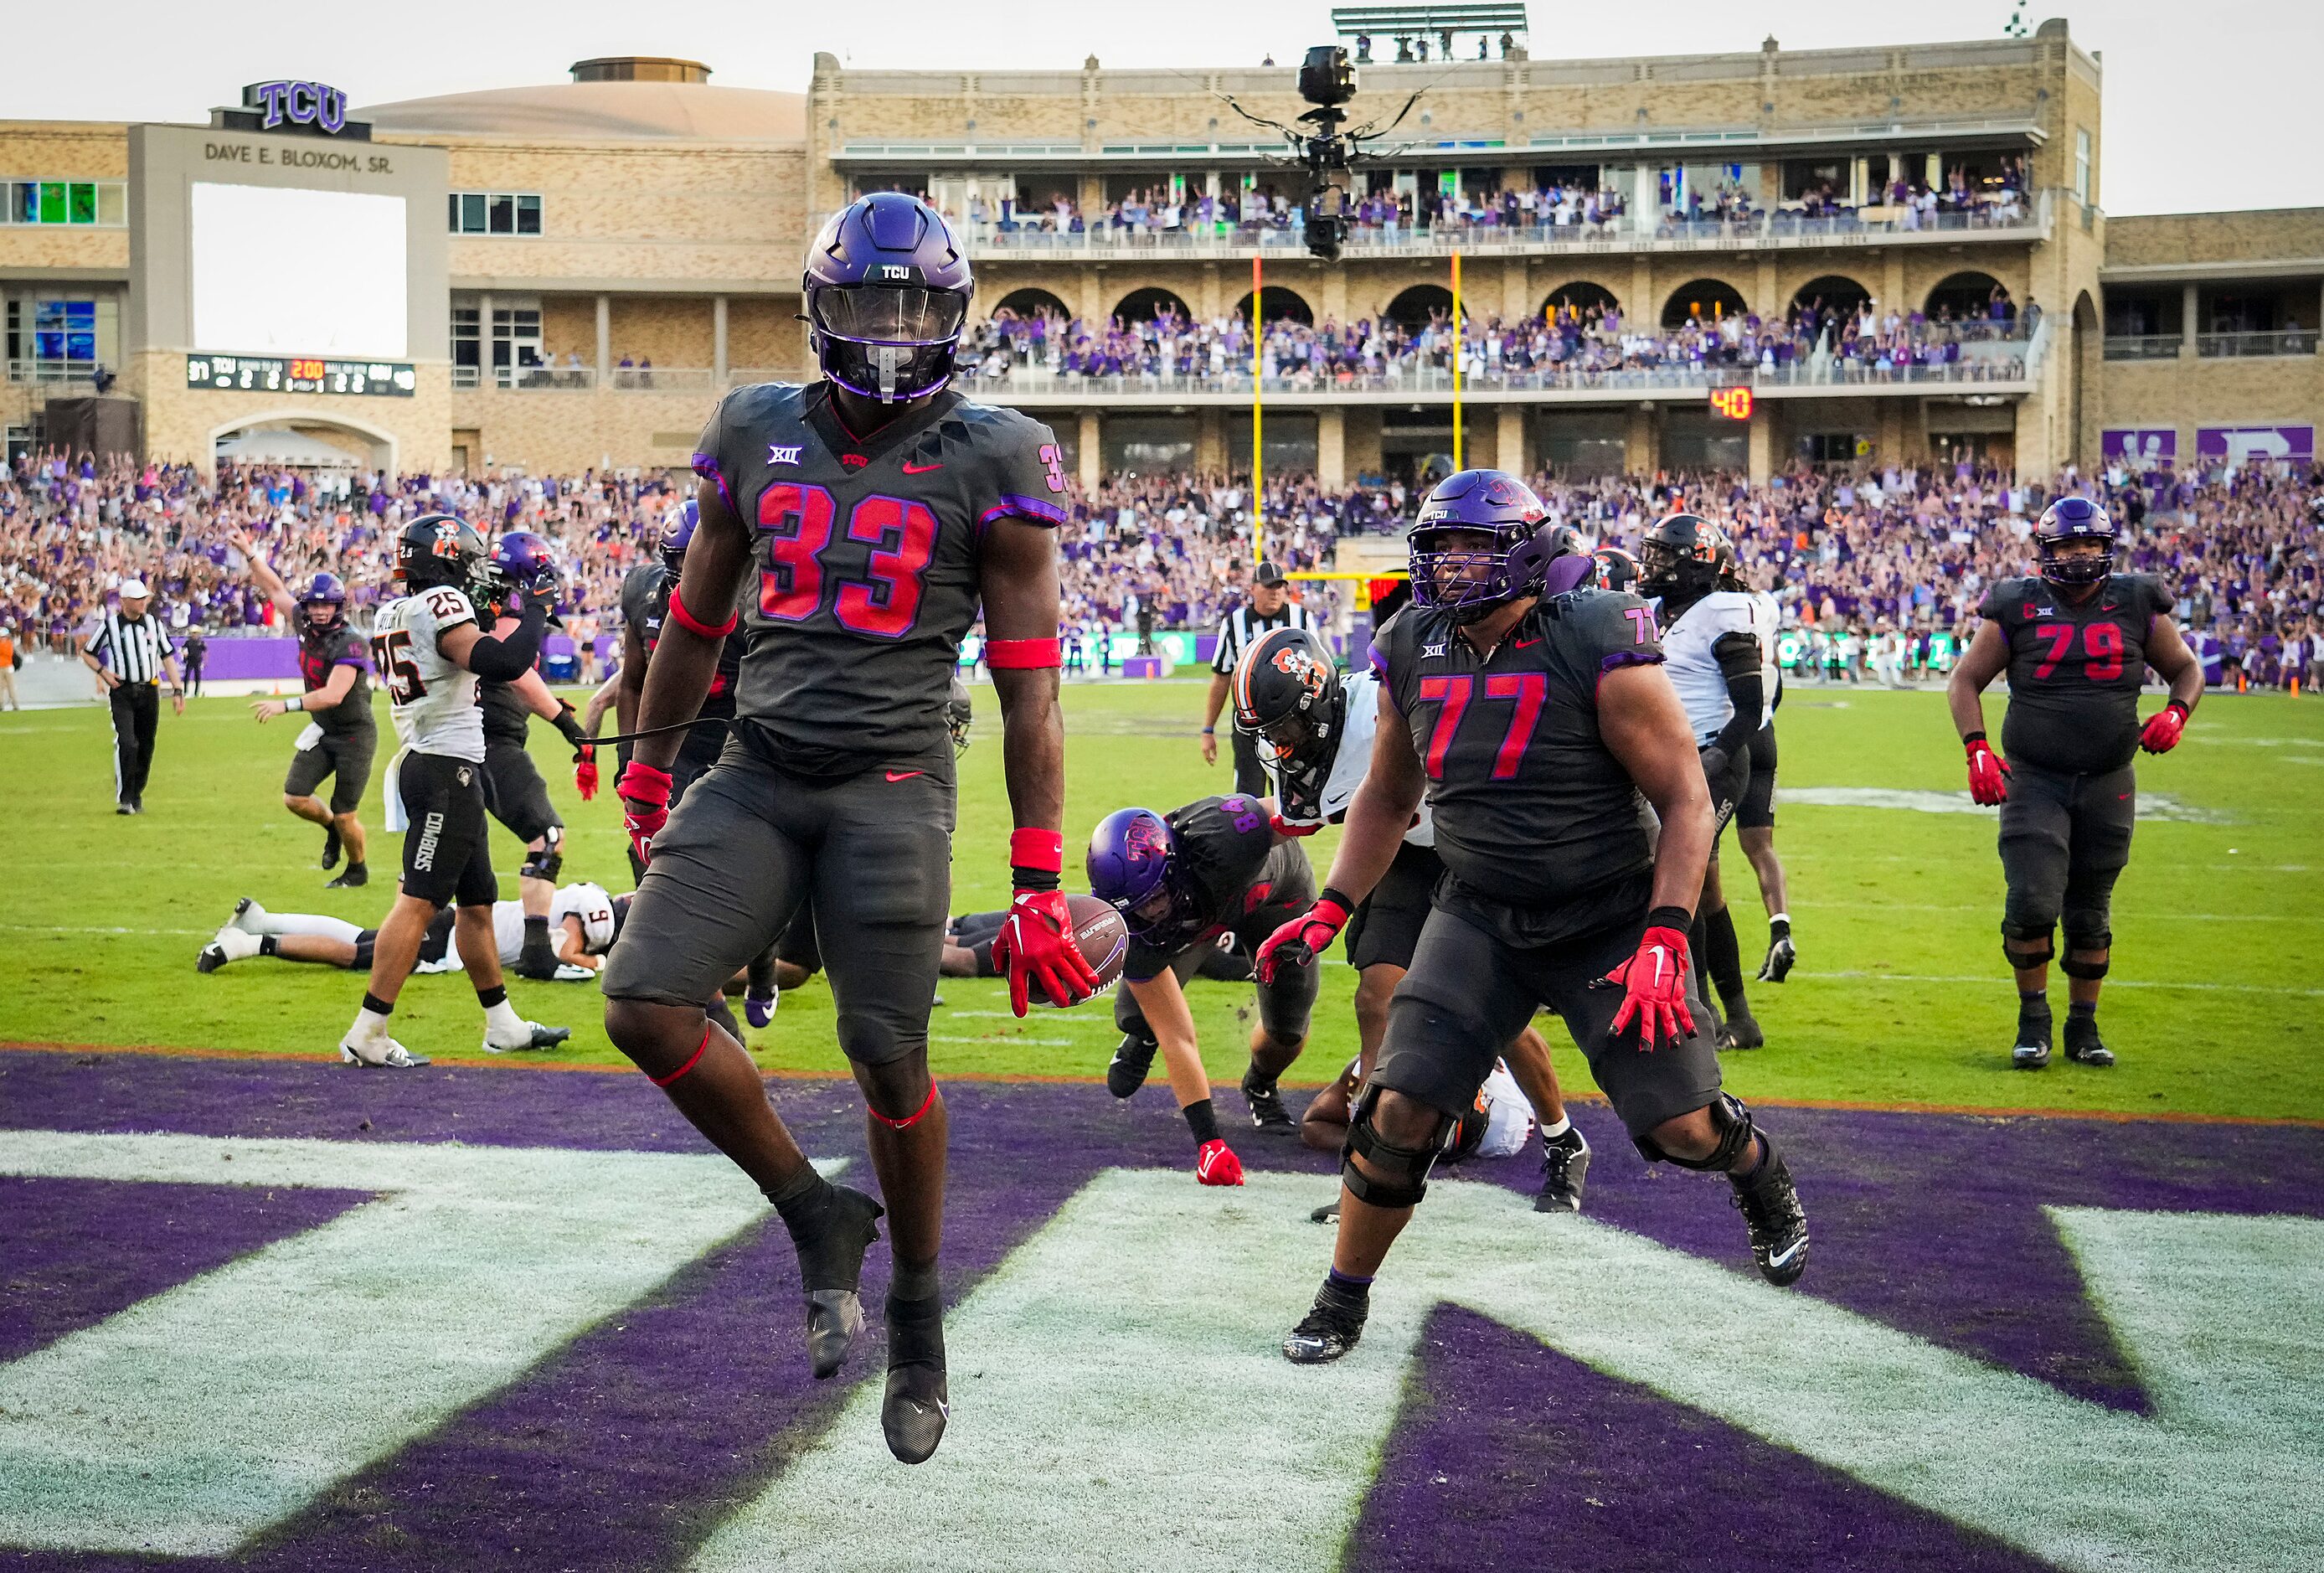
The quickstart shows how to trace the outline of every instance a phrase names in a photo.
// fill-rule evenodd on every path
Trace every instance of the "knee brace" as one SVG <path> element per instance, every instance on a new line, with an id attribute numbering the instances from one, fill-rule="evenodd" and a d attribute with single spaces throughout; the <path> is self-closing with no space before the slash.
<path id="1" fill-rule="evenodd" d="M 2044 924 L 2038 927 L 2005 918 L 2001 926 L 2005 956 L 2013 968 L 2024 968 L 2048 964 L 2055 956 L 2052 925 Z M 2011 940 L 2022 945 L 2038 942 L 2042 948 L 2039 951 L 2021 951 L 2011 948 Z"/>
<path id="2" fill-rule="evenodd" d="M 1343 1144 L 1342 1177 L 1351 1194 L 1367 1204 L 1389 1209 L 1416 1206 L 1425 1196 L 1428 1176 L 1443 1145 L 1443 1127 L 1441 1115 L 1437 1131 L 1420 1145 L 1406 1147 L 1387 1142 L 1379 1133 L 1371 1118 L 1381 1090 L 1377 1085 L 1368 1085 L 1360 1096 Z M 1359 1156 L 1391 1176 L 1378 1180 L 1363 1173 L 1355 1161 Z"/>
<path id="3" fill-rule="evenodd" d="M 358 935 L 355 948 L 355 959 L 349 969 L 368 972 L 373 966 L 377 930 L 364 930 Z"/>
<path id="4" fill-rule="evenodd" d="M 530 851 L 520 869 L 521 878 L 545 880 L 553 884 L 561 871 L 562 861 L 561 851 L 563 831 L 561 827 L 551 826 L 544 832 L 542 847 L 536 851 Z"/>
<path id="5" fill-rule="evenodd" d="M 2104 915 L 2096 915 L 2095 927 L 2091 920 L 2093 915 L 2069 911 L 2065 926 L 2068 954 L 2059 964 L 2061 971 L 2070 978 L 2094 980 L 2102 978 L 2107 974 L 2110 958 L 2089 961 L 2079 959 L 2074 952 L 2110 951 L 2111 933 L 2104 925 Z"/>
<path id="6" fill-rule="evenodd" d="M 1637 1143 L 1647 1157 L 1667 1161 L 1680 1168 L 1703 1171 L 1724 1172 L 1731 1170 L 1737 1160 L 1748 1151 L 1758 1133 L 1747 1106 L 1731 1095 L 1723 1093 L 1707 1108 L 1718 1138 L 1712 1152 L 1701 1159 L 1683 1158 L 1657 1149 L 1646 1151 L 1650 1144 L 1643 1139 Z"/>

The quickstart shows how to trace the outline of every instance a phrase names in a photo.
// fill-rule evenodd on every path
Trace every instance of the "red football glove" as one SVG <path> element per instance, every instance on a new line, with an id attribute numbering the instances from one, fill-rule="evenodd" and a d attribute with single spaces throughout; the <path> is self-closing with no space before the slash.
<path id="1" fill-rule="evenodd" d="M 2139 745 L 2146 752 L 2158 754 L 2167 753 L 2180 742 L 2189 713 L 2188 706 L 2173 699 L 2166 708 L 2148 719 L 2142 730 Z"/>
<path id="2" fill-rule="evenodd" d="M 1609 1023 L 1617 1035 L 1635 1018 L 1638 1025 L 1641 1050 L 1651 1052 L 1665 1037 L 1674 1042 L 1695 1029 L 1684 995 L 1690 963 L 1686 934 L 1675 929 L 1657 926 L 1646 929 L 1637 953 L 1608 974 L 1603 983 L 1623 986 L 1627 995 Z"/>
<path id="3" fill-rule="evenodd" d="M 1967 740 L 1965 745 L 1972 800 L 1980 806 L 1997 806 L 2007 799 L 2010 767 L 1980 734 Z"/>
<path id="4" fill-rule="evenodd" d="M 1014 893 L 1011 904 L 992 945 L 993 964 L 1009 980 L 1011 1009 L 1019 1018 L 1028 1014 L 1030 981 L 1038 980 L 1051 1004 L 1062 1007 L 1078 1004 L 1094 993 L 1098 979 L 1071 934 L 1071 918 L 1062 890 L 1033 891 L 1019 889 Z"/>
<path id="5" fill-rule="evenodd" d="M 599 773 L 595 756 L 595 745 L 584 745 L 575 762 L 575 784 L 581 800 L 586 802 L 593 800 L 599 789 Z"/>
<path id="6" fill-rule="evenodd" d="M 1291 838 L 1301 838 L 1316 834 L 1323 827 L 1323 821 L 1305 824 L 1293 824 L 1286 821 L 1279 814 L 1270 815 L 1270 826 L 1276 834 Z"/>
<path id="7" fill-rule="evenodd" d="M 1327 949 L 1348 921 L 1351 913 L 1342 899 L 1327 890 L 1306 912 L 1277 928 L 1259 948 L 1255 959 L 1255 970 L 1259 982 L 1272 985 L 1280 967 L 1300 967 L 1309 965 L 1316 956 Z"/>
<path id="8" fill-rule="evenodd" d="M 1195 1169 L 1198 1182 L 1203 1185 L 1222 1187 L 1244 1185 L 1244 1172 L 1239 1159 L 1222 1139 L 1215 1138 L 1200 1147 Z"/>
<path id="9" fill-rule="evenodd" d="M 670 773 L 632 759 L 624 770 L 616 790 L 623 802 L 625 826 L 641 865 L 650 859 L 651 842 L 666 826 L 669 816 L 668 807 L 674 782 Z"/>

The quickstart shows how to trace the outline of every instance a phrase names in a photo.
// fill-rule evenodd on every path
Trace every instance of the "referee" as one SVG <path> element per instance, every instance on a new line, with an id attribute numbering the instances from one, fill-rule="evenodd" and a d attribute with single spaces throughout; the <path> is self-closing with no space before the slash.
<path id="1" fill-rule="evenodd" d="M 1304 607 L 1289 600 L 1282 570 L 1273 562 L 1261 562 L 1256 569 L 1248 602 L 1227 614 L 1220 623 L 1201 740 L 1202 754 L 1206 764 L 1214 764 L 1217 757 L 1216 725 L 1229 691 L 1230 679 L 1244 651 L 1271 630 L 1283 627 L 1314 628 L 1313 619 Z M 1237 728 L 1232 740 L 1236 791 L 1250 797 L 1265 796 L 1272 790 L 1268 776 L 1259 757 L 1255 740 Z"/>
<path id="2" fill-rule="evenodd" d="M 125 815 L 143 813 L 142 795 L 150 772 L 158 730 L 159 680 L 168 677 L 175 712 L 183 715 L 185 699 L 171 639 L 157 617 L 147 615 L 151 592 L 142 580 L 132 578 L 120 584 L 118 609 L 106 613 L 82 641 L 79 656 L 107 689 L 116 745 L 116 813 Z"/>

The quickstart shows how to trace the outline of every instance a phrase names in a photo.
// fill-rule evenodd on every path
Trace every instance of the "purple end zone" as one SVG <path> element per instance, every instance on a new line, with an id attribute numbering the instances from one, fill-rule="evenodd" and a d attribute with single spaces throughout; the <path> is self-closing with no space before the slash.
<path id="1" fill-rule="evenodd" d="M 370 1197 L 363 1192 L 0 1176 L 0 1361 L 9 1361 L 270 1243 L 318 1226 Z"/>
<path id="2" fill-rule="evenodd" d="M 884 1365 L 876 1321 L 890 1258 L 876 1246 L 862 1287 L 875 1328 L 840 1383 L 813 1384 L 798 1348 L 796 1267 L 786 1235 L 771 1219 L 427 1436 L 340 1485 L 232 1568 L 417 1569 L 511 1560 L 584 1569 L 673 1566 L 828 1425 L 853 1380 L 875 1379 Z M 1917 1335 L 2116 1406 L 2144 1402 L 2041 1208 L 2057 1205 L 2324 1215 L 2324 1133 L 2310 1129 L 1779 1109 L 1766 1112 L 1798 1176 L 1817 1242 L 1804 1291 Z M 1702 1517 L 1753 1493 L 1809 1504 L 1810 1524 L 1765 1527 L 1793 1568 L 1911 1565 L 1881 1547 L 1935 1546 L 1957 1567 L 2015 1567 L 1994 1547 L 1683 1408 L 1592 1373 L 1464 1313 L 1438 1314 L 1416 1402 L 1353 1542 L 1364 1566 L 1429 1566 L 1444 1504 L 1412 1493 L 1457 1461 L 1479 1493 L 1474 1541 L 1504 1565 L 1530 1566 L 1602 1513 L 1630 1526 L 1579 1542 L 1574 1566 L 1685 1566 L 1677 1545 L 1637 1535 L 1637 1525 Z M 0 1127 L 699 1151 L 699 1140 L 641 1077 L 457 1067 L 376 1075 L 307 1063 L 0 1051 Z M 1114 1166 L 1192 1167 L 1185 1131 L 1160 1096 L 1118 1104 L 1099 1087 L 953 1082 L 945 1087 L 952 1118 L 945 1291 L 955 1301 L 1095 1173 Z M 1720 1180 L 1640 1161 L 1602 1106 L 1576 1111 L 1598 1152 L 1589 1191 L 1591 1215 L 1748 1273 L 1742 1231 Z M 777 1081 L 776 1100 L 808 1152 L 864 1162 L 860 1103 L 846 1084 Z M 1314 1174 L 1318 1203 L 1331 1196 L 1335 1159 L 1244 1132 L 1232 1139 L 1247 1166 Z M 1468 1165 L 1462 1177 L 1530 1190 L 1536 1157 Z M 151 1565 L 42 1553 L 9 1559 L 33 1569 Z M 1316 1229 L 1313 1258 L 1284 1264 L 1299 1280 L 1321 1274 L 1330 1235 Z M 955 1350 L 955 1402 L 975 1402 L 971 1352 Z M 1586 1457 L 1591 1490 L 1541 1485 Z M 1752 1566 L 1758 1552 L 1722 1544 L 1707 1566 Z M 1479 1418 L 1474 1402 L 1504 1400 L 1531 1414 Z M 1715 1453 L 1709 1474 L 1665 1462 Z M 1575 1429 L 1571 1402 L 1589 1407 L 1599 1430 Z M 1546 1253 L 1563 1219 L 1539 1219 Z"/>

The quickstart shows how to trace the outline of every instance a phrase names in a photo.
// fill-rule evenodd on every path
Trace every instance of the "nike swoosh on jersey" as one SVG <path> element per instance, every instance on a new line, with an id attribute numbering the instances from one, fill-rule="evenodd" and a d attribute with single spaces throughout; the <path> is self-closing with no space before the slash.
<path id="1" fill-rule="evenodd" d="M 915 475 L 941 469 L 944 466 L 942 462 L 921 464 L 906 461 L 901 466 L 903 473 L 908 475 Z"/>
<path id="2" fill-rule="evenodd" d="M 1542 643 L 1540 636 L 1531 641 L 1518 640 L 1515 642 L 1515 648 L 1521 649 L 1527 648 Z"/>
<path id="3" fill-rule="evenodd" d="M 887 781 L 891 783 L 911 779 L 925 774 L 924 771 L 914 770 L 901 773 L 889 771 L 885 773 Z"/>

